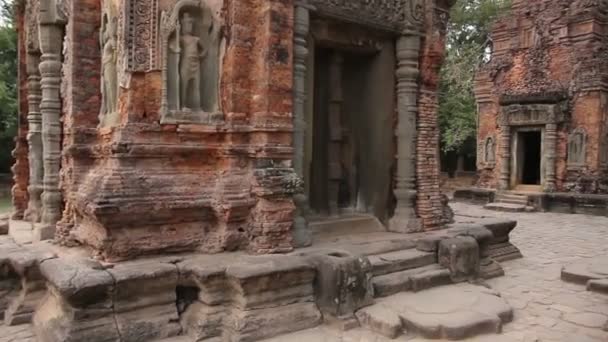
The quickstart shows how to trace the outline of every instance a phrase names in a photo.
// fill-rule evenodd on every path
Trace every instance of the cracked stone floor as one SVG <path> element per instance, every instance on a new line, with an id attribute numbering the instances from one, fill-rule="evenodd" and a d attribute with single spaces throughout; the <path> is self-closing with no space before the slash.
<path id="1" fill-rule="evenodd" d="M 525 258 L 502 263 L 507 276 L 490 280 L 489 284 L 503 296 L 515 309 L 514 322 L 505 325 L 502 335 L 486 335 L 466 340 L 481 342 L 533 341 L 578 342 L 608 342 L 608 333 L 602 329 L 608 318 L 608 296 L 585 291 L 584 286 L 567 283 L 560 280 L 561 267 L 572 262 L 595 258 L 608 258 L 608 217 L 546 213 L 504 213 L 489 211 L 477 206 L 459 203 L 451 203 L 459 222 L 471 221 L 478 217 L 499 217 L 517 219 L 519 224 L 512 234 L 512 242 L 521 249 Z M 386 342 L 388 339 L 361 329 L 343 332 L 325 326 L 275 338 L 267 342 Z M 34 341 L 27 326 L 10 327 L 0 326 L 0 342 L 17 342 Z M 404 335 L 393 341 L 429 341 L 421 338 Z M 186 341 L 182 338 L 167 340 L 173 342 Z"/>

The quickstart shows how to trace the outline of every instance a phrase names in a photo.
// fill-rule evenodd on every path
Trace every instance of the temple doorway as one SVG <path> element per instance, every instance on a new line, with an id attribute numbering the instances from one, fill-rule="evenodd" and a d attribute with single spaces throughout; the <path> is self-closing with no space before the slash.
<path id="1" fill-rule="evenodd" d="M 307 137 L 305 162 L 310 209 L 316 214 L 323 216 L 336 216 L 354 214 L 372 214 L 382 221 L 387 218 L 390 198 L 391 172 L 394 156 L 393 135 L 394 95 L 394 49 L 391 43 L 388 48 L 377 50 L 357 50 L 315 45 L 313 59 L 309 65 L 312 80 L 309 79 L 309 113 L 307 119 Z"/>
<path id="2" fill-rule="evenodd" d="M 522 144 L 524 146 L 523 151 L 523 168 L 521 184 L 528 185 L 540 185 L 540 172 L 541 150 L 541 133 L 537 131 L 535 132 L 521 132 Z"/>
<path id="3" fill-rule="evenodd" d="M 542 175 L 543 163 L 543 133 L 541 128 L 531 128 L 527 129 L 520 129 L 515 132 L 513 141 L 514 143 L 513 174 L 514 178 L 512 181 L 513 185 L 517 188 L 525 187 L 529 188 L 541 186 L 543 179 Z"/>

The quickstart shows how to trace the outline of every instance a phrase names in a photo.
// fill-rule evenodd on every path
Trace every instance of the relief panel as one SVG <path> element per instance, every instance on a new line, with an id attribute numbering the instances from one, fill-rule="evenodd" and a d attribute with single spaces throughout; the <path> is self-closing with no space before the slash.
<path id="1" fill-rule="evenodd" d="M 586 158 L 586 146 L 587 136 L 586 132 L 583 127 L 578 127 L 568 135 L 568 144 L 567 151 L 568 155 L 567 159 L 569 168 L 574 168 L 581 167 L 585 166 Z"/>
<path id="2" fill-rule="evenodd" d="M 180 0 L 169 11 L 161 13 L 160 31 L 161 49 L 162 56 L 161 61 L 163 79 L 162 108 L 162 123 L 206 123 L 222 118 L 219 108 L 218 100 L 219 84 L 219 59 L 221 31 L 221 26 L 218 19 L 203 0 Z"/>

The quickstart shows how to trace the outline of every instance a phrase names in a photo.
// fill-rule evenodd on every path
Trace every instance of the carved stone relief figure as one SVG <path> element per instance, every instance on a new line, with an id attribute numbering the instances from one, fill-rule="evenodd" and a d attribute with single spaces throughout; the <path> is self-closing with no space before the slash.
<path id="1" fill-rule="evenodd" d="M 493 137 L 487 137 L 485 142 L 484 151 L 484 161 L 488 164 L 494 164 L 495 162 L 495 145 Z"/>
<path id="2" fill-rule="evenodd" d="M 586 152 L 586 133 L 584 129 L 579 127 L 572 132 L 569 136 L 568 141 L 568 164 L 574 166 L 581 166 L 585 164 Z"/>
<path id="3" fill-rule="evenodd" d="M 605 132 L 601 140 L 600 153 L 600 160 L 601 164 L 606 165 L 608 166 L 608 131 L 606 134 Z"/>
<path id="4" fill-rule="evenodd" d="M 118 91 L 117 72 L 117 18 L 109 15 L 105 12 L 102 19 L 102 27 L 100 37 L 100 41 L 102 52 L 102 80 L 101 84 L 102 102 L 100 117 L 100 121 L 101 125 L 109 124 L 108 117 L 117 112 Z"/>
<path id="5" fill-rule="evenodd" d="M 170 46 L 171 52 L 179 54 L 179 76 L 180 80 L 179 95 L 179 103 L 178 108 L 181 106 L 182 111 L 191 110 L 195 111 L 200 110 L 200 95 L 201 61 L 206 57 L 208 45 L 208 41 L 206 42 L 201 41 L 201 38 L 195 35 L 193 17 L 186 11 L 182 16 L 180 22 L 181 32 L 178 32 L 179 40 L 175 40 L 177 47 Z"/>
<path id="6" fill-rule="evenodd" d="M 218 112 L 219 55 L 220 31 L 220 25 L 216 21 L 212 12 L 201 0 L 180 0 L 172 10 L 161 14 L 161 36 L 163 48 L 163 99 L 162 106 L 163 118 L 165 122 L 173 120 L 184 121 L 204 121 L 208 116 L 202 115 Z"/>

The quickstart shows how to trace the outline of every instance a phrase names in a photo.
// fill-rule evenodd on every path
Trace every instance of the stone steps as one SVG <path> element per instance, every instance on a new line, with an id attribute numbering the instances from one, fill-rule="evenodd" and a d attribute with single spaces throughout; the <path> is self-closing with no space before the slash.
<path id="1" fill-rule="evenodd" d="M 412 248 L 393 252 L 369 256 L 369 259 L 372 265 L 374 277 L 421 267 L 430 265 L 437 262 L 437 257 L 436 253 L 425 252 Z"/>
<path id="2" fill-rule="evenodd" d="M 499 202 L 492 202 L 494 203 L 489 203 L 484 206 L 485 209 L 504 212 L 529 212 L 534 211 L 534 208 L 525 205 Z"/>
<path id="3" fill-rule="evenodd" d="M 388 274 L 377 276 L 372 279 L 375 297 L 384 297 L 404 291 L 419 291 L 437 286 L 450 284 L 452 283 L 449 270 L 442 267 L 437 264 L 432 264 L 426 266 Z"/>
<path id="4" fill-rule="evenodd" d="M 382 224 L 375 216 L 371 215 L 360 215 L 341 216 L 333 218 L 320 218 L 309 222 L 309 227 L 312 232 L 315 239 L 326 238 L 328 237 L 370 233 L 379 232 L 385 232 L 386 228 Z"/>

